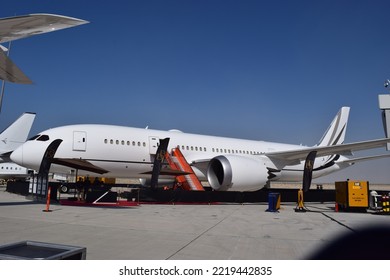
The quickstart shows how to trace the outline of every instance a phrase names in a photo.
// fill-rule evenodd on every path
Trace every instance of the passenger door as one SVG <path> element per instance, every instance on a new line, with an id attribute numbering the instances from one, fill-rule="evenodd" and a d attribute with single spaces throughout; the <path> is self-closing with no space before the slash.
<path id="1" fill-rule="evenodd" d="M 149 136 L 149 152 L 151 155 L 155 155 L 160 142 L 160 139 L 157 137 L 153 136 Z"/>
<path id="2" fill-rule="evenodd" d="M 84 131 L 74 131 L 73 134 L 73 150 L 76 151 L 86 151 L 86 147 L 87 133 Z"/>

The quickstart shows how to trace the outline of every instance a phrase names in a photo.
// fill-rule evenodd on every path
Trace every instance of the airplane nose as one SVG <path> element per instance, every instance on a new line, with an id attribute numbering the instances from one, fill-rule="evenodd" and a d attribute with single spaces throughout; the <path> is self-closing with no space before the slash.
<path id="1" fill-rule="evenodd" d="M 11 153 L 10 157 L 12 162 L 13 162 L 22 166 L 23 166 L 23 145 L 22 145 L 16 149 Z"/>

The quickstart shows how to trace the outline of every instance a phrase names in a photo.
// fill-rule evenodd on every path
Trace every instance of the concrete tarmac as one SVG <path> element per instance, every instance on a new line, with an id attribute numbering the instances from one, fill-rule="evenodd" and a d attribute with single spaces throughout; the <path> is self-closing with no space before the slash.
<path id="1" fill-rule="evenodd" d="M 46 204 L 36 202 L 19 195 L 8 193 L 2 188 L 0 192 L 0 245 L 28 240 L 84 247 L 87 248 L 87 260 L 165 260 L 169 259 L 192 260 L 226 260 L 230 259 L 237 260 L 257 259 L 270 260 L 301 260 L 307 258 L 343 234 L 358 230 L 363 226 L 389 224 L 390 216 L 376 215 L 370 213 L 353 213 L 335 212 L 332 204 L 309 203 L 305 205 L 309 212 L 303 213 L 294 212 L 295 204 L 282 204 L 279 212 L 267 212 L 268 204 L 246 204 L 242 205 L 232 204 L 206 205 L 155 205 L 144 204 L 135 207 L 117 208 L 63 206 L 59 204 L 50 204 L 50 212 L 44 212 Z"/>

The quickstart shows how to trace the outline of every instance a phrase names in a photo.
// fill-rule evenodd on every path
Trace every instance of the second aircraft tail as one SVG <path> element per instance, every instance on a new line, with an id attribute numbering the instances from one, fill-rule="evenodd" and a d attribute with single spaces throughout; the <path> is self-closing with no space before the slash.
<path id="1" fill-rule="evenodd" d="M 2 132 L 0 134 L 0 154 L 8 153 L 14 150 L 26 141 L 29 134 L 36 115 L 35 113 L 25 113 L 22 115 Z"/>

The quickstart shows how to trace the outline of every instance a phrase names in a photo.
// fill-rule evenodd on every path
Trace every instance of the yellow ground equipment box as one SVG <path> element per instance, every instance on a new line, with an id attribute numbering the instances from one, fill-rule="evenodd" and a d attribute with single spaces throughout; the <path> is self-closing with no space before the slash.
<path id="1" fill-rule="evenodd" d="M 369 206 L 369 185 L 368 181 L 345 181 L 341 182 L 336 182 L 335 185 L 336 198 L 336 202 L 341 209 L 348 209 L 352 208 L 367 209 Z"/>
<path id="2" fill-rule="evenodd" d="M 77 179 L 77 181 L 81 181 L 79 180 L 85 181 L 88 177 L 88 181 L 89 179 L 90 183 L 92 183 L 96 180 L 97 180 L 102 183 L 107 184 L 115 184 L 116 180 L 115 178 L 98 177 L 92 177 L 82 176 L 78 176 Z"/>

